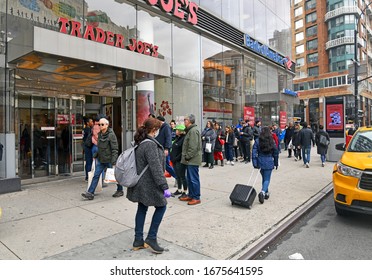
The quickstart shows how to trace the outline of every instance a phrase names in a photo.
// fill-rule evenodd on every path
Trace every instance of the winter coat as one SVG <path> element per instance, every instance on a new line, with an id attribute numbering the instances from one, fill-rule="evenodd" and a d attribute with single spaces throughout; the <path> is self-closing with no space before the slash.
<path id="1" fill-rule="evenodd" d="M 288 145 L 291 140 L 295 130 L 293 126 L 292 127 L 288 127 L 286 130 L 285 136 L 284 138 L 284 142 Z"/>
<path id="2" fill-rule="evenodd" d="M 207 127 L 202 131 L 201 138 L 202 136 L 202 148 L 204 152 L 206 144 L 207 143 L 211 143 L 212 145 L 212 151 L 213 151 L 215 146 L 216 134 L 214 130 L 214 129 Z"/>
<path id="3" fill-rule="evenodd" d="M 292 140 L 293 147 L 294 145 L 296 148 L 300 145 L 299 138 L 299 134 L 300 130 L 296 130 L 296 128 L 293 133 Z"/>
<path id="4" fill-rule="evenodd" d="M 144 169 L 147 164 L 149 166 L 145 173 L 139 180 L 136 186 L 127 189 L 127 198 L 133 202 L 139 202 L 147 206 L 157 206 L 159 207 L 164 206 L 168 203 L 164 197 L 164 190 L 169 188 L 164 174 L 165 168 L 165 157 L 164 150 L 161 144 L 151 137 L 147 137 L 152 141 L 147 141 L 140 144 L 136 150 L 136 163 L 138 175 Z"/>
<path id="5" fill-rule="evenodd" d="M 184 134 L 179 134 L 181 135 L 176 136 L 175 140 L 174 140 L 170 154 L 170 158 L 173 163 L 180 162 L 182 157 L 182 148 L 185 136 Z"/>
<path id="6" fill-rule="evenodd" d="M 279 152 L 274 143 L 272 152 L 270 153 L 265 153 L 261 152 L 259 145 L 259 139 L 256 139 L 252 150 L 252 161 L 253 165 L 255 168 L 257 167 L 264 170 L 271 169 L 273 169 L 278 166 L 278 162 Z"/>
<path id="7" fill-rule="evenodd" d="M 183 145 L 182 152 L 182 156 L 181 163 L 182 163 L 186 165 L 191 165 L 198 166 L 201 164 L 202 160 L 202 149 L 201 136 L 196 124 L 191 124 L 190 126 L 186 128 L 186 134 Z"/>
<path id="8" fill-rule="evenodd" d="M 314 136 L 312 130 L 309 128 L 305 128 L 304 126 L 304 128 L 300 130 L 299 135 L 299 142 L 301 147 L 306 147 L 311 146 L 311 141 L 313 145 L 315 145 Z"/>
<path id="9" fill-rule="evenodd" d="M 216 132 L 217 137 L 216 137 L 215 141 L 215 145 L 214 150 L 216 152 L 222 152 L 222 146 L 219 140 L 219 139 L 224 140 L 226 139 L 226 137 L 223 131 L 221 130 L 223 129 L 218 129 Z"/>
<path id="10" fill-rule="evenodd" d="M 172 146 L 172 130 L 169 124 L 165 122 L 164 122 L 161 127 L 160 127 L 158 136 L 155 139 L 162 145 L 164 149 L 166 149 L 170 150 Z"/>
<path id="11" fill-rule="evenodd" d="M 323 130 L 319 130 L 315 137 L 315 142 L 317 146 L 317 154 L 326 154 L 327 152 L 328 146 L 321 145 L 320 142 L 320 135 L 324 135 L 327 139 L 329 142 L 330 140 L 330 138 L 327 132 Z"/>
<path id="12" fill-rule="evenodd" d="M 231 133 L 226 134 L 226 140 L 225 144 L 227 144 L 231 146 L 232 147 L 235 141 L 235 135 L 232 131 Z"/>
<path id="13" fill-rule="evenodd" d="M 259 136 L 261 132 L 261 127 L 257 126 L 254 126 L 253 129 L 253 135 L 255 141 Z"/>
<path id="14" fill-rule="evenodd" d="M 115 166 L 118 156 L 119 153 L 118 148 L 119 148 L 117 139 L 115 134 L 111 128 L 108 128 L 106 132 L 103 135 L 101 131 L 98 135 L 98 153 L 93 156 L 97 157 L 100 162 L 103 163 L 110 163 Z"/>
<path id="15" fill-rule="evenodd" d="M 253 132 L 252 128 L 249 125 L 245 125 L 247 126 L 244 126 L 242 130 L 243 134 L 241 135 L 240 136 L 240 140 L 243 142 L 247 142 L 252 140 L 253 138 Z"/>

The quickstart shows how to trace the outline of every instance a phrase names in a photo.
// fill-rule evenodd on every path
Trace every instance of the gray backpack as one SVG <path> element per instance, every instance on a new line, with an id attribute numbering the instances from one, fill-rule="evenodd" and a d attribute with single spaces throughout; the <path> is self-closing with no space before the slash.
<path id="1" fill-rule="evenodd" d="M 133 187 L 137 184 L 139 180 L 148 168 L 148 163 L 140 174 L 137 173 L 136 161 L 136 157 L 135 152 L 139 145 L 134 145 L 121 153 L 117 160 L 115 168 L 115 177 L 118 183 L 123 186 L 129 188 Z M 144 139 L 140 144 L 147 141 L 152 141 L 148 139 Z"/>

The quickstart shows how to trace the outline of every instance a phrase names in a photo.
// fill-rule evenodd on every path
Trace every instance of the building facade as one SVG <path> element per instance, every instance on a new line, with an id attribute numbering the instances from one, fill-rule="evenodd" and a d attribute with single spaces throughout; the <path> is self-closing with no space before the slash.
<path id="1" fill-rule="evenodd" d="M 315 0 L 293 0 L 291 13 L 292 23 L 293 54 L 296 62 L 296 76 L 294 80 L 294 89 L 298 92 L 301 104 L 305 107 L 303 118 L 312 124 L 314 131 L 321 124 L 331 131 L 332 118 L 330 109 L 327 113 L 327 103 L 330 107 L 333 103 L 342 104 L 342 130 L 354 123 L 358 105 L 360 110 L 359 115 L 359 125 L 371 125 L 371 108 L 372 88 L 371 81 L 367 78 L 371 76 L 372 54 L 371 50 L 372 36 L 372 8 L 369 1 L 359 0 L 329 0 L 325 1 Z M 357 103 L 355 103 L 355 64 L 358 68 L 358 86 Z M 357 30 L 356 45 L 354 40 L 355 30 Z M 357 55 L 355 60 L 355 48 Z"/>
<path id="2" fill-rule="evenodd" d="M 235 0 L 194 1 L 120 0 L 49 0 L 37 1 L 7 0 L 0 3 L 1 50 L 0 55 L 0 142 L 5 147 L 0 165 L 0 192 L 12 191 L 11 186 L 42 180 L 77 174 L 84 169 L 82 145 L 83 116 L 93 117 L 99 114 L 106 114 L 119 140 L 121 149 L 126 148 L 132 139 L 137 126 L 151 113 L 164 116 L 167 121 L 183 122 L 184 115 L 194 113 L 201 130 L 209 119 L 228 125 L 235 125 L 241 119 L 260 120 L 267 125 L 277 121 L 284 124 L 293 117 L 294 106 L 299 102 L 293 89 L 294 65 L 291 60 L 290 13 L 290 0 L 257 0 L 253 1 Z"/>

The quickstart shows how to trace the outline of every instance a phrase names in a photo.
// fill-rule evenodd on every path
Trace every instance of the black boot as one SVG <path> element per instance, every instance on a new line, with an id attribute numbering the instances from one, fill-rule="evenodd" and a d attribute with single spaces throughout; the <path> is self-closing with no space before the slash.
<path id="1" fill-rule="evenodd" d="M 153 252 L 159 254 L 163 253 L 164 249 L 165 248 L 160 247 L 159 244 L 158 244 L 156 239 L 150 239 L 146 238 L 145 242 L 143 243 L 149 246 Z"/>
<path id="2" fill-rule="evenodd" d="M 138 250 L 147 248 L 148 246 L 149 245 L 145 244 L 143 239 L 137 240 L 139 239 L 135 239 L 133 243 L 133 250 L 136 251 Z"/>
<path id="3" fill-rule="evenodd" d="M 204 167 L 208 167 L 210 165 L 207 163 L 202 166 Z"/>

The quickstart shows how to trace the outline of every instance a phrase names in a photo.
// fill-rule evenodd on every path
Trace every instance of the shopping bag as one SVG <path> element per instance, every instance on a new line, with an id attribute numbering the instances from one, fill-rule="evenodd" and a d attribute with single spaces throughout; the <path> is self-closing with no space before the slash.
<path id="1" fill-rule="evenodd" d="M 92 180 L 94 176 L 96 163 L 96 159 L 94 159 L 92 163 L 92 168 L 90 172 L 88 172 L 88 181 L 87 192 L 91 184 Z M 95 193 L 103 191 L 102 190 L 102 174 L 101 172 L 95 191 Z"/>
<path id="2" fill-rule="evenodd" d="M 294 147 L 292 143 L 292 140 L 290 140 L 290 141 L 287 148 L 290 149 L 294 149 Z"/>
<path id="3" fill-rule="evenodd" d="M 117 184 L 117 181 L 115 177 L 115 169 L 113 168 L 107 168 L 105 174 L 104 184 L 105 183 L 113 183 Z"/>
<path id="4" fill-rule="evenodd" d="M 211 153 L 212 151 L 212 144 L 210 143 L 206 143 L 205 150 L 206 153 Z"/>

